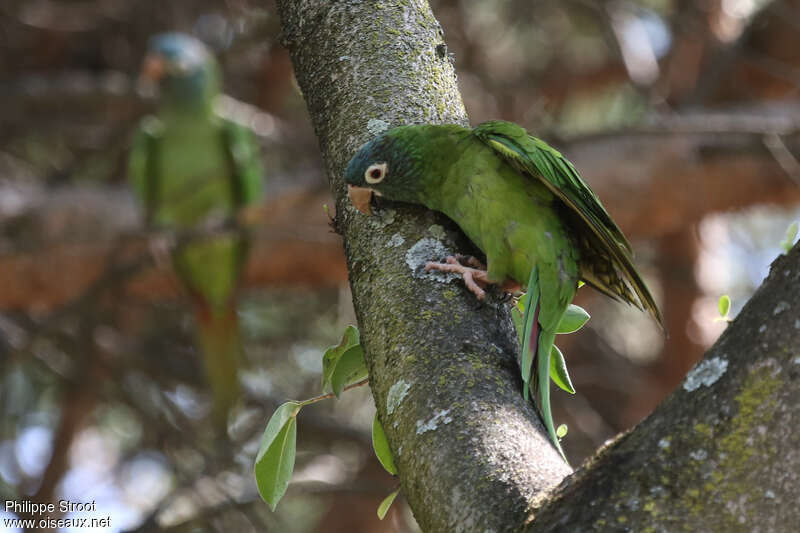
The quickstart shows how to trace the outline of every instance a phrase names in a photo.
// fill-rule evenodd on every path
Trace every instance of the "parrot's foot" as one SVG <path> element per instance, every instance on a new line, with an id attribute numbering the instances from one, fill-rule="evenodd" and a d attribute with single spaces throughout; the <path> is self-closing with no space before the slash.
<path id="1" fill-rule="evenodd" d="M 427 262 L 425 266 L 425 271 L 435 270 L 460 274 L 464 280 L 465 284 L 470 291 L 474 293 L 479 300 L 485 299 L 485 288 L 489 283 L 488 276 L 487 270 L 465 266 L 459 262 L 459 258 L 463 258 L 463 256 L 447 256 L 446 263 L 432 262 Z M 483 266 L 474 258 L 467 258 L 468 263 L 476 264 Z"/>
<path id="2" fill-rule="evenodd" d="M 479 300 L 485 299 L 485 288 L 492 283 L 488 278 L 488 273 L 485 265 L 473 256 L 466 256 L 458 254 L 455 256 L 448 256 L 445 263 L 435 262 L 427 262 L 425 266 L 425 271 L 435 270 L 460 274 L 464 280 L 465 284 L 470 291 L 474 293 Z M 517 294 L 522 291 L 520 284 L 508 278 L 500 285 L 500 289 L 506 293 Z"/>

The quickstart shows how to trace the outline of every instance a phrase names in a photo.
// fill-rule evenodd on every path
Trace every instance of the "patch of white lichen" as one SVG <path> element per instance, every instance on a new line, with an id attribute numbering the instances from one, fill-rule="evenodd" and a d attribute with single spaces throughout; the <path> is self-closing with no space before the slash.
<path id="1" fill-rule="evenodd" d="M 728 366 L 728 360 L 722 357 L 715 357 L 701 361 L 688 373 L 683 385 L 684 389 L 691 392 L 697 389 L 701 386 L 710 386 L 716 382 L 726 371 Z"/>
<path id="2" fill-rule="evenodd" d="M 398 247 L 402 245 L 405 241 L 404 237 L 400 234 L 398 233 L 394 233 L 387 243 L 388 248 L 389 247 Z"/>
<path id="3" fill-rule="evenodd" d="M 433 417 L 426 422 L 419 420 L 416 423 L 416 432 L 418 435 L 430 431 L 437 429 L 440 423 L 443 424 L 447 424 L 452 421 L 452 417 L 449 416 L 449 409 L 442 409 L 435 413 Z"/>
<path id="4" fill-rule="evenodd" d="M 392 385 L 388 391 L 386 403 L 387 403 L 387 414 L 392 415 L 397 408 L 406 396 L 412 385 L 404 381 L 400 380 Z"/>
<path id="5" fill-rule="evenodd" d="M 430 261 L 444 261 L 447 256 L 454 255 L 454 252 L 448 248 L 438 240 L 426 237 L 421 239 L 410 248 L 406 254 L 406 263 L 415 278 L 424 279 L 429 279 L 442 282 L 447 282 L 453 280 L 460 279 L 460 275 L 453 273 L 448 273 L 434 270 L 430 271 L 425 271 L 425 264 Z"/>

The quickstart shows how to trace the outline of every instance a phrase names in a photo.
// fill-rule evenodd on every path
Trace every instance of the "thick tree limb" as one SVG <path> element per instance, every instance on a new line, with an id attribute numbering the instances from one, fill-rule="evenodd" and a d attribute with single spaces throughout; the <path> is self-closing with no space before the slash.
<path id="1" fill-rule="evenodd" d="M 531 406 L 523 402 L 516 361 L 518 347 L 505 304 L 492 300 L 480 307 L 460 284 L 443 283 L 422 276 L 422 264 L 407 254 L 410 248 L 421 251 L 419 260 L 441 259 L 443 248 L 466 249 L 465 240 L 449 221 L 421 208 L 395 205 L 379 219 L 367 219 L 349 206 L 341 176 L 345 164 L 358 147 L 385 126 L 425 122 L 467 123 L 451 63 L 442 47 L 441 30 L 426 2 L 300 2 L 278 1 L 284 35 L 309 109 L 337 201 L 337 223 L 343 234 L 356 310 L 369 365 L 373 395 L 399 467 L 401 483 L 419 523 L 427 531 L 514 531 L 518 528 L 532 499 L 570 472 L 547 439 Z"/>
<path id="2" fill-rule="evenodd" d="M 795 531 L 800 518 L 800 507 L 795 505 L 800 488 L 800 436 L 795 421 L 800 392 L 800 245 L 773 263 L 769 277 L 685 381 L 648 419 L 607 447 L 566 481 L 535 515 L 535 520 L 526 531 L 712 531 L 716 532 Z"/>

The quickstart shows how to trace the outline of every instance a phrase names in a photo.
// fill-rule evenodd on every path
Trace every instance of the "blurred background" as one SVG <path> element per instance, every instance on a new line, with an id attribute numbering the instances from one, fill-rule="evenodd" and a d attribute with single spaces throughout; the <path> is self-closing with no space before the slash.
<path id="1" fill-rule="evenodd" d="M 313 132 L 285 50 L 273 1 L 4 0 L 0 6 L 0 496 L 4 500 L 97 501 L 97 512 L 66 516 L 112 517 L 110 531 L 163 531 L 398 532 L 417 531 L 401 498 L 381 523 L 375 508 L 395 484 L 372 455 L 369 433 L 374 407 L 366 388 L 304 409 L 299 418 L 297 467 L 292 486 L 274 514 L 258 497 L 250 474 L 260 435 L 271 412 L 284 400 L 319 395 L 321 355 L 354 319 L 341 243 L 322 205 L 332 203 Z M 646 316 L 583 289 L 578 300 L 594 317 L 580 333 L 559 338 L 578 392 L 573 398 L 555 391 L 555 419 L 570 426 L 563 448 L 575 465 L 613 435 L 637 423 L 673 388 L 726 326 L 716 318 L 719 295 L 731 295 L 733 317 L 765 276 L 788 226 L 800 213 L 800 0 L 653 0 L 623 1 L 435 0 L 430 3 L 442 25 L 472 124 L 492 118 L 514 120 L 558 147 L 574 162 L 634 244 L 638 265 L 663 308 L 670 337 L 666 341 Z M 130 138 L 141 116 L 153 109 L 153 98 L 137 89 L 138 70 L 150 35 L 176 29 L 201 38 L 217 53 L 223 68 L 227 110 L 256 131 L 269 180 L 239 306 L 246 353 L 240 376 L 246 394 L 232 421 L 227 447 L 214 447 L 208 422 L 209 390 L 194 346 L 192 317 L 174 277 L 142 244 L 142 222 L 124 175 Z"/>

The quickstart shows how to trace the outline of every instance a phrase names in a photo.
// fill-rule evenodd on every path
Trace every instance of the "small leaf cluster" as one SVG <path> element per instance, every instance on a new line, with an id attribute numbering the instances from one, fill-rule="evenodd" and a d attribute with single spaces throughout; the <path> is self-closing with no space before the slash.
<path id="1" fill-rule="evenodd" d="M 359 381 L 367 377 L 368 373 L 364 360 L 364 353 L 360 343 L 359 331 L 355 326 L 349 325 L 345 330 L 341 342 L 337 345 L 329 347 L 323 355 L 323 364 L 322 387 L 323 391 L 330 387 L 337 399 L 346 385 Z"/>
<path id="2" fill-rule="evenodd" d="M 296 436 L 297 428 L 296 417 L 302 406 L 300 402 L 290 401 L 281 405 L 272 415 L 262 436 L 261 443 L 255 462 L 255 475 L 259 494 L 270 506 L 273 511 L 286 490 L 294 468 L 296 447 Z"/>
<path id="3" fill-rule="evenodd" d="M 267 423 L 255 462 L 254 470 L 257 487 L 260 495 L 273 511 L 287 490 L 295 465 L 297 425 L 297 416 L 304 406 L 334 397 L 339 398 L 344 391 L 367 383 L 368 371 L 365 362 L 358 329 L 350 324 L 345 330 L 340 342 L 327 348 L 322 357 L 322 390 L 332 392 L 302 401 L 287 401 L 277 408 Z M 398 471 L 384 430 L 376 412 L 372 427 L 372 442 L 374 451 L 380 463 L 389 474 L 396 476 Z M 574 394 L 575 390 L 568 373 L 564 356 L 557 347 L 553 346 L 550 361 L 550 376 L 554 383 L 567 392 Z M 564 314 L 557 329 L 557 334 L 568 334 L 578 330 L 591 318 L 585 310 L 575 305 L 570 305 Z M 512 317 L 521 341 L 525 312 L 522 297 L 512 309 Z M 399 486 L 381 502 L 377 510 L 378 518 L 383 519 L 400 491 Z M 567 426 L 563 424 L 556 429 L 559 439 L 567 435 Z"/>
<path id="4" fill-rule="evenodd" d="M 297 423 L 297 415 L 304 406 L 334 397 L 339 398 L 344 391 L 367 383 L 368 371 L 365 362 L 358 329 L 351 325 L 346 328 L 339 344 L 331 346 L 323 353 L 322 391 L 331 390 L 329 393 L 302 401 L 288 401 L 278 407 L 269 420 L 262 436 L 260 447 L 255 461 L 254 470 L 257 487 L 260 495 L 273 511 L 287 490 L 295 466 Z M 372 441 L 375 454 L 386 471 L 393 475 L 397 475 L 397 469 L 383 428 L 376 413 L 372 428 Z M 399 487 L 383 500 L 376 511 L 382 520 L 399 492 Z"/>

